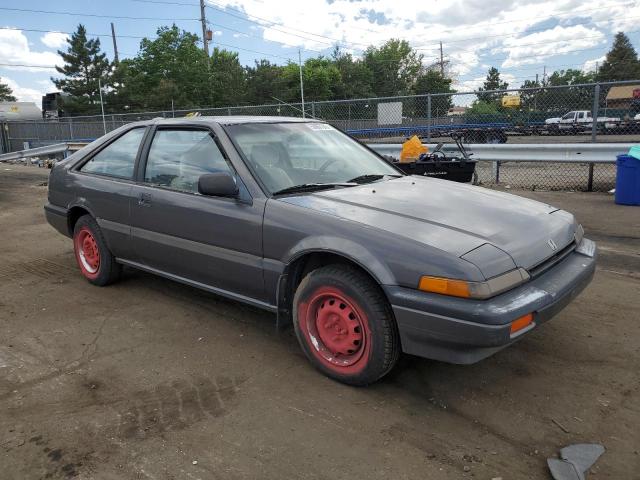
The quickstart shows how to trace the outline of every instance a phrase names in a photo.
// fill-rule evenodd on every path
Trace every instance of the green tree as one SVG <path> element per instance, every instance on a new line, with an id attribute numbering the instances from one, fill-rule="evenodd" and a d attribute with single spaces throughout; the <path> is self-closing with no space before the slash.
<path id="1" fill-rule="evenodd" d="M 136 58 L 121 60 L 114 74 L 114 84 L 117 79 L 117 98 L 119 104 L 128 104 L 131 108 L 144 109 L 168 109 L 173 102 L 175 108 L 189 108 L 210 104 L 214 101 L 215 85 L 209 72 L 209 59 L 206 54 L 198 45 L 199 37 L 174 26 L 170 27 L 160 27 L 157 31 L 157 36 L 153 41 L 145 37 L 140 44 L 140 50 Z M 215 61 L 221 61 L 219 54 Z"/>
<path id="2" fill-rule="evenodd" d="M 387 96 L 406 95 L 411 93 L 416 80 L 422 69 L 423 54 L 418 54 L 405 40 L 391 39 L 378 48 L 371 46 L 365 50 L 363 58 L 364 63 L 372 73 L 373 77 L 372 88 L 374 94 L 378 96 Z"/>
<path id="3" fill-rule="evenodd" d="M 284 67 L 279 66 L 264 59 L 256 61 L 254 67 L 246 67 L 246 77 L 247 87 L 246 99 L 249 104 L 256 105 L 275 102 L 274 97 L 279 98 L 283 97 L 284 83 L 282 72 Z"/>
<path id="4" fill-rule="evenodd" d="M 328 100 L 336 98 L 339 90 L 339 85 L 342 83 L 341 74 L 336 66 L 330 59 L 320 56 L 321 57 L 307 59 L 304 64 L 302 69 L 303 75 L 305 98 L 311 101 L 317 101 Z M 283 73 L 286 83 L 289 88 L 289 97 L 288 101 L 300 101 L 299 66 L 293 62 L 284 67 Z"/>
<path id="5" fill-rule="evenodd" d="M 210 68 L 211 75 L 210 82 L 212 106 L 230 106 L 242 104 L 245 99 L 247 91 L 246 76 L 245 70 L 239 61 L 238 53 L 222 49 L 215 47 L 210 60 L 211 70 Z"/>
<path id="6" fill-rule="evenodd" d="M 495 101 L 491 101 L 475 100 L 465 113 L 468 115 L 495 115 L 499 113 L 499 109 L 497 104 Z"/>
<path id="7" fill-rule="evenodd" d="M 12 90 L 7 84 L 3 83 L 2 82 L 0 78 L 0 101 L 13 102 L 17 101 L 16 97 L 13 95 L 13 91 Z"/>
<path id="8" fill-rule="evenodd" d="M 536 89 L 534 90 L 524 90 L 520 92 L 521 104 L 521 108 L 526 111 L 537 110 L 539 101 L 542 91 L 540 82 L 536 80 L 525 80 L 520 87 L 523 89 Z"/>
<path id="9" fill-rule="evenodd" d="M 353 56 L 349 53 L 342 53 L 337 46 L 332 54 L 333 62 L 340 73 L 341 81 L 334 89 L 335 99 L 343 99 L 366 98 L 374 96 L 373 85 L 373 74 L 367 65 L 362 60 L 354 60 Z"/>
<path id="10" fill-rule="evenodd" d="M 599 70 L 598 75 L 598 80 L 603 81 L 628 80 L 634 80 L 640 78 L 640 63 L 636 52 L 628 37 L 623 32 L 618 32 L 615 37 L 611 50 L 607 53 L 606 58 Z"/>
<path id="11" fill-rule="evenodd" d="M 66 52 L 58 51 L 65 63 L 63 67 L 56 66 L 57 73 L 64 74 L 64 78 L 51 78 L 56 87 L 70 96 L 65 105 L 68 112 L 73 113 L 92 113 L 99 110 L 99 78 L 104 86 L 109 83 L 110 65 L 105 53 L 101 53 L 100 42 L 98 38 L 88 39 L 85 27 L 80 23 L 77 29 L 67 41 L 69 45 Z"/>
<path id="12" fill-rule="evenodd" d="M 497 68 L 491 67 L 488 71 L 486 79 L 482 87 L 478 89 L 478 92 L 485 92 L 498 91 L 493 93 L 478 93 L 477 97 L 480 102 L 488 103 L 493 102 L 499 105 L 504 94 L 502 91 L 508 89 L 508 83 L 502 80 L 499 72 Z"/>
<path id="13" fill-rule="evenodd" d="M 559 116 L 571 110 L 591 110 L 593 103 L 594 87 L 581 87 L 576 85 L 591 83 L 595 81 L 595 75 L 591 72 L 586 72 L 576 69 L 568 69 L 564 70 L 554 71 L 543 83 L 542 87 L 561 87 L 565 86 L 566 88 L 543 89 L 536 97 L 536 110 Z"/>
<path id="14" fill-rule="evenodd" d="M 451 88 L 452 79 L 443 76 L 440 71 L 432 69 L 428 69 L 419 75 L 413 87 L 413 93 L 417 95 L 428 94 L 446 94 L 455 93 L 455 90 Z M 445 116 L 453 104 L 451 95 L 438 95 L 431 98 L 431 113 L 432 117 Z M 426 116 L 427 102 L 425 98 L 419 98 L 415 110 L 417 116 Z"/>

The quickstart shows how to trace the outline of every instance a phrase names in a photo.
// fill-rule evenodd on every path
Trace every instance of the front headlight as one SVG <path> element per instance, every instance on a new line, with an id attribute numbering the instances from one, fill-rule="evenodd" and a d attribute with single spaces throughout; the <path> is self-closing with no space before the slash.
<path id="1" fill-rule="evenodd" d="M 465 298 L 484 299 L 492 297 L 511 289 L 527 281 L 530 277 L 526 270 L 520 268 L 492 278 L 483 282 L 472 282 L 461 280 L 430 276 L 422 276 L 419 282 L 418 289 L 427 292 Z"/>

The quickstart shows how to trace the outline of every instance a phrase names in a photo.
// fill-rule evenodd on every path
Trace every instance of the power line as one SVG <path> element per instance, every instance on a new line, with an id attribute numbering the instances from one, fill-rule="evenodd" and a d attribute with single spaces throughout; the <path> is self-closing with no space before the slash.
<path id="1" fill-rule="evenodd" d="M 25 9 L 4 7 L 0 7 L 0 10 L 21 12 L 26 13 L 38 13 L 47 14 L 64 15 L 86 17 L 121 19 L 140 20 L 149 20 L 172 21 L 200 21 L 200 18 L 173 18 L 151 17 L 138 17 L 132 16 L 110 15 L 92 14 L 79 12 L 57 11 L 50 11 L 29 9 Z"/>
<path id="2" fill-rule="evenodd" d="M 38 65 L 18 64 L 0 63 L 0 66 L 11 67 L 25 67 L 34 68 L 53 69 L 57 67 L 55 66 Z"/>
<path id="3" fill-rule="evenodd" d="M 17 27 L 0 27 L 0 30 L 9 30 L 30 32 L 41 33 L 57 33 L 71 35 L 74 33 L 70 32 L 56 30 L 52 30 L 32 29 Z M 95 37 L 111 37 L 111 33 L 95 33 L 87 32 L 87 35 Z M 146 38 L 153 39 L 154 37 L 135 36 L 131 35 L 125 35 L 119 34 L 118 37 L 121 38 L 128 38 L 141 39 Z"/>
<path id="4" fill-rule="evenodd" d="M 214 23 L 207 21 L 208 24 L 214 27 L 217 27 L 221 29 L 226 30 L 240 34 L 247 37 L 254 38 L 259 40 L 268 42 L 275 43 L 282 45 L 282 42 L 261 37 L 239 30 L 220 24 Z M 324 53 L 320 50 L 300 48 L 300 50 L 309 52 L 320 53 Z M 296 48 L 294 47 L 287 47 L 290 48 Z"/>

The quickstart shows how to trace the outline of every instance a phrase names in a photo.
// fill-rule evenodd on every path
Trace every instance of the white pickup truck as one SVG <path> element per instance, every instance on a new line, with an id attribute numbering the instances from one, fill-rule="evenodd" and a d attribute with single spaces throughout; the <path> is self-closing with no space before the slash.
<path id="1" fill-rule="evenodd" d="M 571 111 L 560 117 L 549 118 L 545 120 L 545 124 L 551 129 L 556 128 L 560 130 L 586 130 L 591 128 L 593 120 L 590 110 L 579 110 L 577 111 Z M 611 117 L 598 117 L 596 121 L 607 129 L 616 127 L 618 121 L 619 123 L 621 118 Z"/>

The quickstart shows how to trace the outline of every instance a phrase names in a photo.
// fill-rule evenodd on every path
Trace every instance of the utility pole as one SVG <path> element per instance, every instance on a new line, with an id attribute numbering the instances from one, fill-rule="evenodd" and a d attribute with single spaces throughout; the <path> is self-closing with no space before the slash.
<path id="1" fill-rule="evenodd" d="M 114 53 L 114 63 L 118 64 L 119 60 L 118 51 L 116 38 L 114 24 L 115 23 L 111 22 L 111 30 L 113 43 Z"/>
<path id="2" fill-rule="evenodd" d="M 204 0 L 200 0 L 200 10 L 201 14 L 200 18 L 202 26 L 202 32 L 203 48 L 207 55 L 207 58 L 209 55 L 209 50 L 207 34 L 207 30 L 205 12 L 205 5 Z"/>
<path id="3" fill-rule="evenodd" d="M 300 49 L 298 49 L 299 59 L 299 69 L 300 81 L 301 97 L 302 113 L 302 117 L 305 118 L 306 117 L 305 110 L 304 94 L 303 77 L 301 58 L 301 54 Z"/>
<path id="4" fill-rule="evenodd" d="M 444 79 L 444 63 L 443 50 L 442 41 L 440 41 L 440 69 L 441 75 Z"/>
<path id="5" fill-rule="evenodd" d="M 546 83 L 546 64 L 543 68 L 543 83 Z"/>

